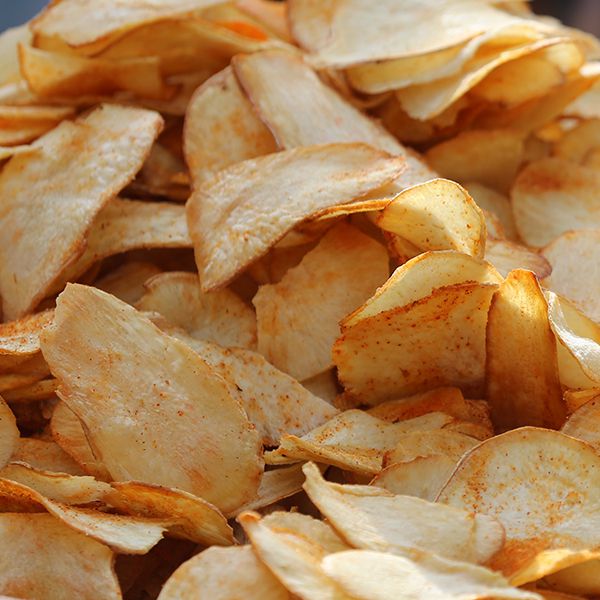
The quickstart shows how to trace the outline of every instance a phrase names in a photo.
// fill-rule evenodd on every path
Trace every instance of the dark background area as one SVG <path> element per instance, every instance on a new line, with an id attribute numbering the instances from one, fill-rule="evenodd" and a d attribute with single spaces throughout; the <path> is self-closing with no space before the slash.
<path id="1" fill-rule="evenodd" d="M 600 36 L 600 0 L 533 0 L 531 4 L 536 13 L 543 14 L 548 14 L 558 17 L 566 23 L 596 34 Z M 0 30 L 23 23 L 34 15 L 46 4 L 46 0 L 0 0 Z"/>

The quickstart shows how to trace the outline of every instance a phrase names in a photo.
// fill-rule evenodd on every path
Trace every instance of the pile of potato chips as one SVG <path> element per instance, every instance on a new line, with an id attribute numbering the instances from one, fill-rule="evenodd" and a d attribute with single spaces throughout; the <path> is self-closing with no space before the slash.
<path id="1" fill-rule="evenodd" d="M 530 12 L 526 2 L 494 0 L 156 0 L 55 0 L 30 23 L 0 35 L 0 513 L 0 596 L 36 600 L 254 600 L 573 600 L 600 595 L 600 64 L 600 43 L 591 36 Z"/>

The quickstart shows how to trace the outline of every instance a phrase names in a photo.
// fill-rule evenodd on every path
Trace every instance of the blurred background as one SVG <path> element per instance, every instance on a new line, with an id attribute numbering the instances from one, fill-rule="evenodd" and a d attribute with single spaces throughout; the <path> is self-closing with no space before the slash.
<path id="1" fill-rule="evenodd" d="M 590 32 L 600 36 L 600 0 L 532 0 L 531 4 L 535 12 L 542 14 L 549 14 L 557 17 L 568 24 Z M 23 23 L 34 15 L 46 4 L 46 0 L 0 0 L 0 30 Z"/>

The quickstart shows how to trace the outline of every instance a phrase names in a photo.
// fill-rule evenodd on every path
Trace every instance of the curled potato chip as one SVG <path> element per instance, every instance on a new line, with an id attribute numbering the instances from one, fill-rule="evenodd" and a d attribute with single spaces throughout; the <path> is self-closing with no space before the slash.
<path id="1" fill-rule="evenodd" d="M 373 405 L 385 400 L 443 386 L 457 386 L 466 394 L 479 395 L 482 391 L 485 363 L 485 330 L 489 306 L 496 284 L 466 283 L 436 288 L 431 294 L 412 303 L 378 313 L 344 329 L 333 350 L 339 378 L 348 393 L 363 402 Z M 385 354 L 379 349 L 383 346 L 388 346 Z"/>
<path id="2" fill-rule="evenodd" d="M 600 417 L 600 402 L 597 398 L 593 398 L 575 410 L 563 426 L 561 430 L 563 433 L 572 437 L 586 441 L 596 449 L 600 449 L 600 436 L 598 432 L 598 424 Z"/>
<path id="3" fill-rule="evenodd" d="M 14 453 L 11 457 L 11 461 L 24 462 L 32 467 L 40 470 L 63 473 L 74 475 L 85 475 L 85 473 L 77 463 L 58 445 L 54 442 L 32 438 L 20 438 L 17 443 Z"/>
<path id="4" fill-rule="evenodd" d="M 556 344 L 548 319 L 548 306 L 535 275 L 528 271 L 517 270 L 511 272 L 499 287 L 492 300 L 488 318 L 486 342 L 486 397 L 490 404 L 493 423 L 501 430 L 527 425 L 543 426 L 557 429 L 563 424 L 566 414 L 559 378 Z M 521 359 L 515 361 L 517 354 Z"/>
<path id="5" fill-rule="evenodd" d="M 191 598 L 198 594 L 198 590 L 202 588 L 202 594 L 207 594 L 214 600 L 230 600 L 243 590 L 244 597 L 250 600 L 288 600 L 290 594 L 278 581 L 256 556 L 250 545 L 227 548 L 214 547 L 206 550 L 185 562 L 176 570 L 163 587 L 158 600 L 180 600 L 184 598 Z"/>
<path id="6" fill-rule="evenodd" d="M 223 346 L 232 346 L 253 349 L 256 344 L 256 317 L 252 309 L 230 290 L 224 289 L 209 293 L 202 293 L 197 275 L 183 272 L 171 272 L 155 276 L 145 284 L 146 292 L 136 305 L 139 310 L 159 312 L 173 325 L 183 328 L 193 337 L 215 342 Z"/>
<path id="7" fill-rule="evenodd" d="M 17 426 L 15 417 L 10 408 L 2 398 L 0 398 L 0 468 L 8 463 L 14 453 L 18 443 L 19 437 L 19 430 Z"/>
<path id="8" fill-rule="evenodd" d="M 303 468 L 306 478 L 304 488 L 312 501 L 336 531 L 354 547 L 402 554 L 403 549 L 412 548 L 432 551 L 445 557 L 463 560 L 467 562 L 483 563 L 493 556 L 504 544 L 504 530 L 497 520 L 486 515 L 451 509 L 444 505 L 427 502 L 415 497 L 395 495 L 376 487 L 353 485 L 341 485 L 325 481 L 314 463 L 308 463 Z"/>
<path id="9" fill-rule="evenodd" d="M 184 145 L 186 161 L 196 185 L 209 179 L 222 169 L 241 161 L 274 152 L 278 149 L 272 135 L 255 113 L 253 108 L 241 89 L 230 66 L 205 82 L 195 93 L 187 107 L 184 134 Z"/>
<path id="10" fill-rule="evenodd" d="M 253 299 L 258 323 L 258 349 L 271 363 L 300 380 L 309 378 L 325 371 L 332 366 L 331 348 L 339 333 L 339 321 L 363 302 L 387 279 L 389 272 L 388 256 L 383 246 L 348 224 L 340 223 L 328 232 L 315 248 L 306 254 L 299 265 L 287 271 L 281 281 L 275 284 L 261 286 Z M 311 353 L 298 353 L 298 347 L 311 346 Z"/>
<path id="11" fill-rule="evenodd" d="M 215 375 L 215 371 L 182 342 L 164 334 L 133 308 L 101 291 L 79 285 L 69 285 L 58 301 L 53 330 L 46 332 L 43 342 L 43 353 L 60 382 L 58 394 L 83 422 L 90 442 L 114 479 L 135 479 L 188 491 L 213 503 L 223 510 L 231 510 L 245 502 L 256 493 L 262 472 L 259 437 L 239 405 L 232 385 Z M 141 367 L 152 374 L 148 377 L 140 377 Z M 81 359 L 86 353 L 95 358 L 92 362 Z M 224 469 L 229 478 L 220 477 Z"/>
<path id="12" fill-rule="evenodd" d="M 564 394 L 564 399 L 568 408 L 568 412 L 571 414 L 590 400 L 595 399 L 600 393 L 600 388 L 591 388 L 593 389 L 575 390 L 566 390 Z"/>
<path id="13" fill-rule="evenodd" d="M 456 461 L 444 455 L 434 454 L 427 456 L 421 456 L 407 462 L 395 463 L 383 469 L 372 481 L 370 485 L 380 487 L 396 495 L 411 496 L 433 502 L 448 479 L 456 466 Z"/>
<path id="14" fill-rule="evenodd" d="M 49 399 L 55 397 L 55 392 L 57 387 L 57 383 L 55 379 L 47 379 L 30 384 L 4 392 L 4 399 L 9 403 L 26 403 Z"/>
<path id="15" fill-rule="evenodd" d="M 59 292 L 66 282 L 75 280 L 101 259 L 131 250 L 145 248 L 187 248 L 192 246 L 188 233 L 184 207 L 168 203 L 149 202 L 118 199 L 113 199 L 98 214 L 93 222 L 85 240 L 86 247 L 84 252 L 62 272 L 55 287 Z"/>
<path id="16" fill-rule="evenodd" d="M 112 490 L 105 494 L 104 501 L 123 512 L 136 517 L 159 519 L 169 522 L 168 533 L 205 545 L 230 545 L 233 541 L 233 533 L 225 518 L 216 507 L 202 499 L 184 491 L 140 482 L 112 482 Z"/>
<path id="17" fill-rule="evenodd" d="M 405 552 L 403 556 L 399 556 L 364 550 L 352 550 L 328 555 L 322 561 L 321 566 L 324 572 L 342 588 L 352 598 L 359 600 L 391 600 L 395 598 L 409 598 L 417 600 L 486 600 L 490 598 L 512 600 L 540 600 L 541 596 L 536 593 L 515 588 L 501 575 L 483 567 L 440 557 L 433 553 L 417 552 Z"/>
<path id="18" fill-rule="evenodd" d="M 132 179 L 141 166 L 162 126 L 160 115 L 146 110 L 109 105 L 104 105 L 74 122 L 64 122 L 37 142 L 38 151 L 30 155 L 15 156 L 0 173 L 0 192 L 5 199 L 1 216 L 0 287 L 5 318 L 13 319 L 26 314 L 42 299 L 62 270 L 82 252 L 85 233 L 102 207 Z M 28 186 L 22 187 L 23 177 L 29 181 Z"/>
<path id="19" fill-rule="evenodd" d="M 145 554 L 161 539 L 166 527 L 167 521 L 162 521 L 120 516 L 89 509 L 77 508 L 51 500 L 35 490 L 22 484 L 6 479 L 0 479 L 0 501 L 13 501 L 18 504 L 24 503 L 28 512 L 37 512 L 31 508 L 40 507 L 70 527 L 96 540 L 109 546 L 115 551 L 130 554 Z"/>
<path id="20" fill-rule="evenodd" d="M 122 597 L 118 581 L 113 568 L 114 556 L 110 549 L 90 537 L 72 529 L 48 514 L 24 514 L 6 513 L 0 515 L 0 538 L 3 550 L 0 554 L 0 592 L 26 597 L 55 598 L 76 597 L 86 600 L 117 600 Z"/>
<path id="21" fill-rule="evenodd" d="M 600 304 L 596 293 L 598 281 L 598 271 L 596 267 L 596 259 L 597 245 L 600 238 L 600 230 L 578 231 L 568 232 L 562 235 L 545 248 L 542 253 L 552 266 L 552 273 L 544 281 L 545 286 L 570 300 L 586 315 L 596 322 L 600 324 Z"/>
<path id="22" fill-rule="evenodd" d="M 334 417 L 330 421 L 301 437 L 293 436 L 284 436 L 281 440 L 279 449 L 271 453 L 271 460 L 276 463 L 278 457 L 286 457 L 298 460 L 310 460 L 339 467 L 354 472 L 366 474 L 375 474 L 381 469 L 384 453 L 394 447 L 403 434 L 413 431 L 427 431 L 441 429 L 453 420 L 450 416 L 436 412 L 397 423 L 390 423 L 376 418 L 363 411 L 357 410 L 348 410 Z"/>
<path id="23" fill-rule="evenodd" d="M 0 355 L 5 356 L 32 356 L 40 351 L 40 346 L 39 337 L 41 333 L 52 321 L 54 314 L 52 310 L 47 310 L 42 312 L 27 316 L 16 321 L 0 324 Z"/>
<path id="24" fill-rule="evenodd" d="M 506 240 L 487 239 L 485 259 L 493 265 L 502 276 L 506 277 L 512 271 L 516 269 L 525 269 L 533 272 L 540 280 L 550 275 L 552 271 L 552 267 L 545 257 L 537 252 L 522 245 Z"/>
<path id="25" fill-rule="evenodd" d="M 114 270 L 110 272 L 94 283 L 96 287 L 128 303 L 133 305 L 142 298 L 145 292 L 144 284 L 148 280 L 161 272 L 160 268 L 151 263 L 136 261 L 132 261 L 126 263 Z"/>
<path id="26" fill-rule="evenodd" d="M 600 228 L 600 221 L 596 209 L 596 191 L 600 183 L 600 174 L 595 170 L 557 158 L 546 158 L 529 164 L 523 169 L 515 181 L 511 192 L 513 209 L 517 228 L 521 237 L 528 245 L 538 247 L 544 246 L 565 232 L 571 230 Z"/>
<path id="27" fill-rule="evenodd" d="M 438 501 L 471 510 L 480 511 L 498 518 L 506 530 L 507 541 L 503 549 L 491 560 L 490 567 L 504 572 L 516 586 L 535 580 L 569 565 L 560 561 L 566 556 L 577 562 L 585 558 L 577 553 L 598 547 L 597 530 L 586 526 L 598 505 L 596 478 L 600 473 L 600 457 L 588 444 L 555 431 L 526 427 L 505 433 L 484 442 L 465 455 L 439 496 Z M 553 552 L 558 553 L 550 561 L 548 553 Z"/>
<path id="28" fill-rule="evenodd" d="M 460 185 L 448 180 L 437 179 L 405 189 L 391 201 L 377 218 L 378 227 L 400 236 L 423 251 L 446 250 L 453 250 L 482 259 L 485 249 L 486 229 L 484 216 L 470 196 Z"/>
<path id="29" fill-rule="evenodd" d="M 224 285 L 252 262 L 262 256 L 293 227 L 327 207 L 348 203 L 394 180 L 403 168 L 403 158 L 395 158 L 364 144 L 329 144 L 285 151 L 245 161 L 223 170 L 212 180 L 195 191 L 187 205 L 188 224 L 194 247 L 203 290 L 208 291 Z M 266 211 L 272 216 L 269 220 L 262 219 Z M 285 196 L 285 204 L 281 204 L 281 198 Z"/>

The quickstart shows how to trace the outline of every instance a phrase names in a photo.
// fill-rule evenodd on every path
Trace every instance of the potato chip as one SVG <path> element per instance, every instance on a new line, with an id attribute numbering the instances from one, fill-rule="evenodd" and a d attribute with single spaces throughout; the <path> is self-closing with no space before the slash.
<path id="1" fill-rule="evenodd" d="M 158 114 L 138 109 L 104 105 L 74 122 L 64 122 L 37 143 L 39 151 L 30 155 L 13 157 L 0 174 L 0 193 L 6 198 L 0 218 L 2 223 L 0 285 L 5 318 L 13 319 L 28 313 L 42 298 L 63 269 L 82 252 L 85 233 L 102 207 L 131 180 L 141 165 L 161 127 L 161 119 Z M 29 181 L 28 186 L 22 187 L 23 177 Z"/>
<path id="2" fill-rule="evenodd" d="M 591 119 L 582 122 L 572 129 L 566 132 L 555 144 L 553 148 L 553 155 L 559 158 L 581 164 L 585 164 L 587 156 L 592 152 L 600 148 L 600 119 Z"/>
<path id="3" fill-rule="evenodd" d="M 111 483 L 113 490 L 105 495 L 104 501 L 123 512 L 136 517 L 159 519 L 170 522 L 168 529 L 170 534 L 205 545 L 228 545 L 233 543 L 233 533 L 225 518 L 216 507 L 202 499 L 184 491 L 145 483 L 131 481 Z"/>
<path id="4" fill-rule="evenodd" d="M 495 267 L 502 276 L 506 277 L 512 271 L 516 269 L 525 269 L 533 272 L 540 280 L 550 275 L 552 271 L 552 267 L 546 258 L 537 252 L 522 245 L 506 240 L 493 240 L 488 238 L 486 245 L 485 259 Z"/>
<path id="5" fill-rule="evenodd" d="M 0 502 L 7 500 L 25 504 L 28 509 L 33 505 L 46 510 L 52 515 L 70 527 L 98 541 L 107 545 L 117 552 L 135 554 L 145 554 L 161 539 L 166 526 L 165 522 L 154 520 L 120 516 L 89 509 L 78 508 L 53 501 L 31 488 L 7 479 L 0 479 Z"/>
<path id="6" fill-rule="evenodd" d="M 79 285 L 70 285 L 58 299 L 54 327 L 44 335 L 43 353 L 60 382 L 58 394 L 83 422 L 90 442 L 114 479 L 136 479 L 189 491 L 215 504 L 223 510 L 232 510 L 253 496 L 257 490 L 262 472 L 259 437 L 239 405 L 232 384 L 214 376 L 216 372 L 183 343 L 160 332 L 151 322 L 128 305 L 103 292 Z M 95 358 L 92 362 L 81 360 L 86 353 Z M 142 378 L 140 369 L 146 369 L 151 376 Z M 222 472 L 228 472 L 228 479 L 221 476 Z"/>
<path id="7" fill-rule="evenodd" d="M 152 277 L 159 274 L 161 272 L 160 268 L 151 263 L 138 261 L 132 261 L 126 263 L 105 275 L 99 280 L 95 281 L 94 286 L 132 305 L 139 301 L 145 293 L 144 283 Z"/>
<path id="8" fill-rule="evenodd" d="M 41 98 L 59 97 L 63 99 L 88 95 L 109 95 L 118 91 L 129 91 L 140 97 L 160 99 L 167 99 L 175 93 L 176 89 L 165 84 L 161 75 L 159 60 L 155 57 L 149 57 L 116 61 L 111 61 L 46 51 L 22 45 L 19 50 L 21 72 L 32 92 Z"/>
<path id="9" fill-rule="evenodd" d="M 13 156 L 33 153 L 37 151 L 33 146 L 29 145 L 20 145 L 18 146 L 0 146 L 0 161 L 4 160 Z"/>
<path id="10" fill-rule="evenodd" d="M 549 322 L 557 341 L 557 351 L 560 379 L 562 384 L 571 388 L 594 388 L 600 386 L 600 325 L 586 317 L 567 301 L 560 298 L 552 292 L 546 292 Z"/>
<path id="11" fill-rule="evenodd" d="M 31 39 L 31 33 L 27 24 L 16 27 L 7 29 L 0 34 L 0 70 L 0 84 L 5 84 L 11 82 L 19 82 L 21 79 L 18 56 L 18 48 L 19 44 L 29 44 Z"/>
<path id="12" fill-rule="evenodd" d="M 521 171 L 514 184 L 512 191 L 512 201 L 516 225 L 521 237 L 528 245 L 538 247 L 544 246 L 565 232 L 571 230 L 600 228 L 600 221 L 596 209 L 596 193 L 600 180 L 600 173 L 592 169 L 574 164 L 557 158 L 548 158 L 531 163 Z"/>
<path id="13" fill-rule="evenodd" d="M 578 439 L 586 441 L 596 449 L 600 449 L 600 436 L 598 433 L 598 420 L 600 417 L 600 402 L 597 397 L 590 400 L 575 410 L 560 430 L 565 434 Z"/>
<path id="14" fill-rule="evenodd" d="M 340 586 L 349 597 L 358 600 L 391 600 L 395 598 L 409 598 L 416 600 L 484 600 L 490 599 L 541 600 L 541 596 L 535 593 L 511 587 L 508 581 L 499 574 L 485 568 L 467 563 L 442 558 L 433 553 L 417 552 L 405 552 L 403 556 L 399 556 L 364 550 L 353 550 L 328 555 L 322 561 L 321 566 L 324 572 Z"/>
<path id="15" fill-rule="evenodd" d="M 459 185 L 448 180 L 437 179 L 405 189 L 391 201 L 377 218 L 378 226 L 399 236 L 423 251 L 444 250 L 454 250 L 482 259 L 485 249 L 486 228 L 484 216 L 467 192 Z"/>
<path id="16" fill-rule="evenodd" d="M 370 485 L 380 487 L 396 495 L 411 496 L 433 502 L 456 467 L 456 461 L 445 455 L 434 455 L 417 457 L 410 461 L 393 464 L 383 469 L 373 480 Z"/>
<path id="17" fill-rule="evenodd" d="M 20 438 L 11 457 L 11 461 L 24 462 L 32 467 L 40 470 L 64 473 L 78 476 L 85 474 L 77 463 L 54 442 L 32 438 Z"/>
<path id="18" fill-rule="evenodd" d="M 304 256 L 299 265 L 287 271 L 282 280 L 277 284 L 261 286 L 253 300 L 258 324 L 258 349 L 271 363 L 299 380 L 306 379 L 325 371 L 332 366 L 331 348 L 339 333 L 339 321 L 371 296 L 378 286 L 384 283 L 389 273 L 388 257 L 384 247 L 358 230 L 345 223 L 340 223 L 328 232 L 316 247 Z M 310 345 L 311 353 L 298 353 L 298 349 Z"/>
<path id="19" fill-rule="evenodd" d="M 382 401 L 443 386 L 458 386 L 465 394 L 477 397 L 482 391 L 485 363 L 485 331 L 488 310 L 496 284 L 465 283 L 436 288 L 430 295 L 403 306 L 399 306 L 362 319 L 357 323 L 344 329 L 333 350 L 339 378 L 346 391 L 360 401 L 373 405 Z M 380 347 L 387 347 L 385 354 L 380 351 Z"/>
<path id="20" fill-rule="evenodd" d="M 501 431 L 525 425 L 531 425 L 558 428 L 563 424 L 566 415 L 558 373 L 556 345 L 548 319 L 548 306 L 535 276 L 532 272 L 517 270 L 510 273 L 493 297 L 488 318 L 486 346 L 487 351 L 486 368 L 486 397 L 490 404 L 493 422 Z M 520 361 L 513 360 L 518 354 Z"/>
<path id="21" fill-rule="evenodd" d="M 82 600 L 118 600 L 122 596 L 113 567 L 114 554 L 104 545 L 68 527 L 49 514 L 0 514 L 0 538 L 4 550 L 0 556 L 0 592 L 31 598 L 61 598 L 76 597 Z"/>
<path id="22" fill-rule="evenodd" d="M 62 272 L 55 286 L 57 292 L 61 290 L 67 281 L 74 281 L 98 261 L 110 256 L 135 249 L 148 248 L 191 248 L 191 241 L 188 233 L 184 207 L 168 203 L 149 202 L 118 199 L 113 199 L 98 213 L 90 228 L 85 241 L 86 245 L 84 252 Z"/>
<path id="23" fill-rule="evenodd" d="M 74 111 L 70 107 L 50 106 L 0 106 L 0 145 L 14 147 L 19 144 L 24 144 L 34 140 L 55 127 L 61 120 L 72 115 Z M 28 152 L 18 151 L 14 153 L 26 155 L 39 152 L 39 146 L 31 145 Z"/>
<path id="24" fill-rule="evenodd" d="M 462 183 L 475 182 L 486 185 L 501 192 L 508 190 L 516 174 L 522 160 L 523 150 L 523 136 L 517 132 L 510 130 L 475 130 L 463 132 L 451 139 L 431 148 L 426 154 L 426 158 L 433 168 L 442 176 Z"/>
<path id="25" fill-rule="evenodd" d="M 187 331 L 192 337 L 215 342 L 223 346 L 233 346 L 253 349 L 256 345 L 256 315 L 238 296 L 228 289 L 223 289 L 208 293 L 202 293 L 199 280 L 196 274 L 180 272 L 172 272 L 159 275 L 146 282 L 146 292 L 136 305 L 139 310 L 155 311 L 163 315 L 170 323 Z"/>
<path id="26" fill-rule="evenodd" d="M 30 357 L 39 352 L 40 348 L 39 336 L 46 327 L 51 324 L 54 314 L 52 310 L 47 310 L 42 312 L 24 317 L 19 320 L 6 323 L 0 324 L 0 355 L 5 356 Z"/>
<path id="27" fill-rule="evenodd" d="M 64 504 L 83 505 L 102 501 L 107 493 L 111 491 L 110 486 L 104 482 L 96 481 L 93 477 L 72 475 L 37 469 L 25 463 L 17 462 L 11 462 L 0 470 L 0 478 L 15 482 L 32 489 L 48 499 Z"/>
<path id="28" fill-rule="evenodd" d="M 4 400 L 0 397 L 0 466 L 6 465 L 9 461 L 14 453 L 18 443 L 19 437 L 19 432 L 14 414 Z"/>
<path id="29" fill-rule="evenodd" d="M 591 388 L 593 389 L 577 390 L 566 390 L 563 396 L 569 412 L 571 414 L 586 403 L 600 395 L 600 388 Z"/>
<path id="30" fill-rule="evenodd" d="M 413 431 L 427 431 L 441 429 L 452 421 L 451 417 L 439 412 L 432 413 L 397 423 L 390 423 L 376 418 L 363 411 L 357 410 L 348 410 L 334 417 L 323 425 L 314 429 L 302 437 L 288 435 L 283 437 L 277 450 L 267 455 L 266 460 L 277 464 L 278 458 L 283 457 L 299 460 L 312 460 L 320 463 L 332 465 L 353 472 L 365 474 L 375 474 L 381 470 L 384 453 L 395 447 L 403 434 Z"/>
<path id="31" fill-rule="evenodd" d="M 222 171 L 207 184 L 195 190 L 187 205 L 188 223 L 195 250 L 202 289 L 208 291 L 224 285 L 252 262 L 263 255 L 293 227 L 327 207 L 348 203 L 394 180 L 403 168 L 403 158 L 394 158 L 365 144 L 329 144 L 280 152 L 239 163 Z M 265 213 L 272 215 L 268 222 L 262 218 Z M 279 200 L 285 195 L 285 205 Z"/>
<path id="32" fill-rule="evenodd" d="M 195 597 L 200 593 L 208 595 L 214 600 L 230 600 L 242 593 L 247 600 L 287 600 L 290 596 L 286 590 L 256 556 L 250 545 L 227 548 L 211 548 L 195 556 L 181 565 L 169 579 L 161 591 L 158 600 L 178 600 Z"/>
<path id="33" fill-rule="evenodd" d="M 309 379 L 302 381 L 302 385 L 314 395 L 332 404 L 333 404 L 339 392 L 338 387 L 336 374 L 334 369 L 330 369 Z"/>
<path id="34" fill-rule="evenodd" d="M 596 230 L 568 232 L 560 236 L 545 248 L 542 253 L 552 266 L 552 273 L 544 281 L 545 286 L 568 299 L 587 316 L 600 324 L 600 305 L 596 292 L 599 273 L 597 267 L 596 257 L 597 245 L 600 238 L 600 231 Z"/>
<path id="35" fill-rule="evenodd" d="M 238 520 L 249 538 L 256 554 L 282 584 L 292 593 L 308 600 L 323 598 L 331 598 L 337 600 L 351 600 L 335 583 L 326 576 L 320 566 L 320 558 L 329 553 L 349 548 L 325 523 L 297 514 L 290 524 L 292 513 L 274 513 L 262 519 L 256 513 L 246 512 L 239 516 Z M 302 518 L 300 523 L 295 522 Z"/>
<path id="36" fill-rule="evenodd" d="M 597 506 L 595 478 L 600 471 L 600 458 L 588 444 L 554 431 L 527 427 L 508 432 L 482 443 L 464 457 L 438 497 L 438 501 L 497 517 L 506 529 L 507 541 L 503 549 L 489 563 L 492 568 L 502 571 L 516 585 L 533 581 L 569 565 L 557 559 L 574 553 L 576 563 L 585 558 L 575 554 L 598 546 L 596 529 L 587 525 Z M 544 554 L 559 553 L 551 560 L 544 559 Z"/>
<path id="37" fill-rule="evenodd" d="M 481 209 L 491 212 L 499 219 L 507 239 L 514 241 L 518 241 L 518 235 L 514 221 L 510 199 L 497 191 L 482 184 L 477 182 L 468 182 L 463 184 L 469 194 Z"/>
<path id="38" fill-rule="evenodd" d="M 599 559 L 591 556 L 589 560 L 561 570 L 546 577 L 544 581 L 553 588 L 574 593 L 590 595 L 597 594 L 600 589 L 600 583 L 598 579 L 598 568 L 600 565 Z M 549 596 L 549 600 L 581 600 L 581 596 L 575 596 L 554 592 L 555 596 Z M 588 551 L 588 554 L 593 555 L 594 553 Z"/>
<path id="39" fill-rule="evenodd" d="M 69 457 L 74 464 L 78 466 L 78 470 L 93 475 L 97 480 L 110 481 L 111 477 L 103 463 L 97 459 L 88 441 L 85 431 L 81 422 L 74 412 L 63 402 L 59 402 L 55 407 L 50 422 L 50 430 L 53 438 L 63 453 Z"/>
<path id="40" fill-rule="evenodd" d="M 401 554 L 404 549 L 411 548 L 433 551 L 445 557 L 480 563 L 486 562 L 502 547 L 504 540 L 504 530 L 498 521 L 485 515 L 453 510 L 441 504 L 430 503 L 410 496 L 397 496 L 376 487 L 352 485 L 346 486 L 325 481 L 314 464 L 310 463 L 302 468 L 306 476 L 304 488 L 312 501 L 335 529 L 354 547 Z"/>
<path id="41" fill-rule="evenodd" d="M 184 144 L 186 160 L 193 178 L 198 184 L 208 180 L 220 170 L 241 161 L 272 153 L 278 149 L 271 133 L 254 112 L 253 107 L 242 91 L 230 66 L 208 80 L 196 91 L 187 108 L 184 133 Z"/>
<path id="42" fill-rule="evenodd" d="M 41 400 L 46 400 L 55 397 L 55 393 L 57 386 L 56 379 L 48 379 L 40 381 L 18 388 L 6 391 L 3 395 L 4 399 L 9 403 L 22 403 L 35 402 Z"/>

